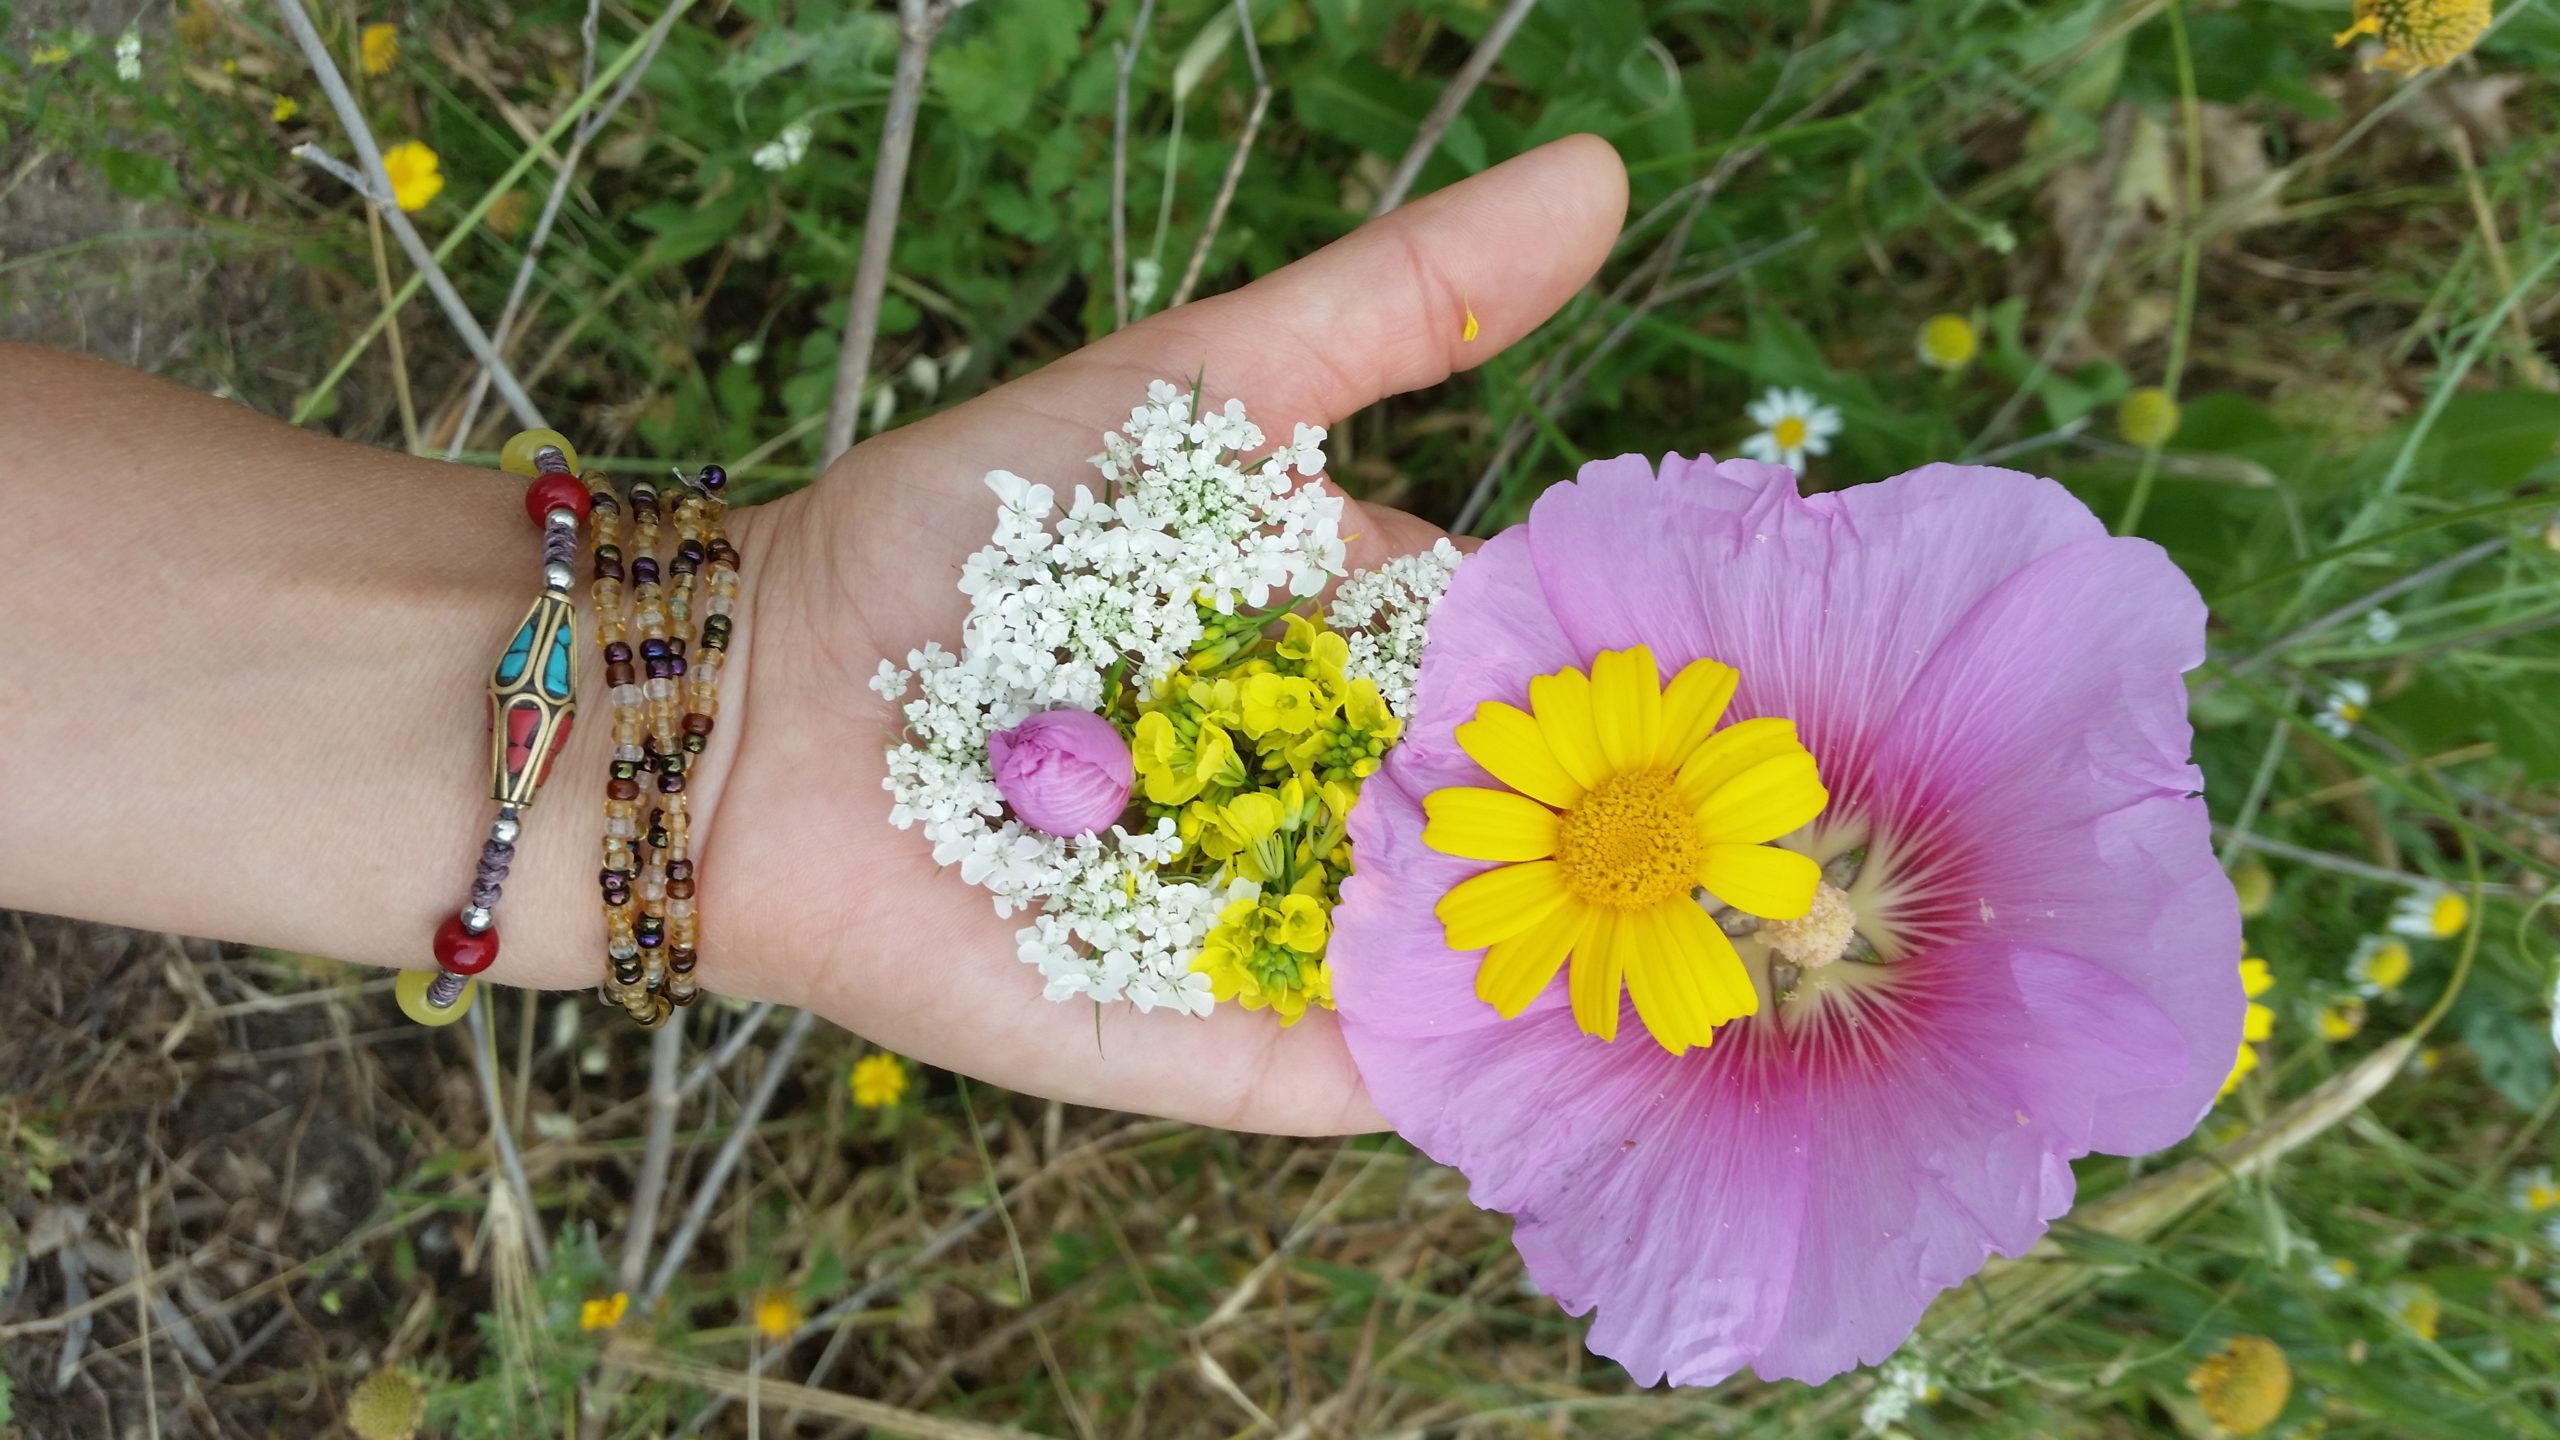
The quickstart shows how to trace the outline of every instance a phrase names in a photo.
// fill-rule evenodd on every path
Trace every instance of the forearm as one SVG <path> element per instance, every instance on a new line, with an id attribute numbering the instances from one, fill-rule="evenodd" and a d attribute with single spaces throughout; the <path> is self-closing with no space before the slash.
<path id="1" fill-rule="evenodd" d="M 121 367 L 45 351 L 0 345 L 0 457 L 6 457 L 10 560 L 0 566 L 0 612 L 11 617 L 9 681 L 0 691 L 0 904 L 380 963 L 425 965 L 434 926 L 463 902 L 491 815 L 484 700 L 490 667 L 539 585 L 539 544 L 514 477 L 333 442 Z M 516 983 L 585 984 L 602 968 L 595 890 L 600 789 L 610 732 L 594 676 L 580 675 L 585 710 L 542 800 L 527 815 L 498 920 L 503 946 L 492 978 Z M 696 813 L 714 800 L 718 756 L 705 754 Z"/>

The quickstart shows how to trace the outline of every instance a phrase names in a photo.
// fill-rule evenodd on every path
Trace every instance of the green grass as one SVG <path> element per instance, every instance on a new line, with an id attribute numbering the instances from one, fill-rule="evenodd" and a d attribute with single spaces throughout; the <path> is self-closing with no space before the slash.
<path id="1" fill-rule="evenodd" d="M 2560 1434 L 2560 1246 L 2507 1193 L 2514 1171 L 2555 1163 L 2551 919 L 2529 901 L 2560 874 L 2560 452 L 2560 282 L 2560 5 L 2512 3 L 2474 59 L 2420 83 L 2363 75 L 2328 43 L 2347 5 L 1847 0 L 1822 10 L 1548 0 L 1444 138 L 1422 189 L 1577 129 L 1608 135 L 1631 163 L 1637 224 L 1592 292 L 1481 371 L 1338 426 L 1347 484 L 1445 522 L 1492 469 L 1483 531 L 1507 522 L 1587 455 L 1734 449 L 1760 389 L 1805 386 L 1848 417 L 1812 482 L 1843 486 L 1937 460 L 2006 453 L 2167 547 L 2213 603 L 2212 659 L 2193 681 L 2198 753 L 2227 859 L 2266 865 L 2271 893 L 2246 933 L 2278 977 L 2266 1063 L 2181 1153 L 2079 1167 L 2091 1200 L 2260 1122 L 2439 1012 L 2419 1064 L 2306 1146 L 2147 1234 L 2066 1231 L 2065 1255 L 2095 1280 L 2060 1305 L 1917 1346 L 1939 1389 L 1899 1423 L 1910 1436 L 2203 1435 L 2184 1376 L 2232 1334 L 2266 1334 L 2287 1350 L 2296 1388 L 2274 1435 Z M 886 1117 L 849 1110 L 841 1078 L 859 1046 L 838 1036 L 810 1051 L 665 1312 L 627 1323 L 661 1358 L 622 1387 L 607 1436 L 680 1428 L 717 1390 L 681 1362 L 742 1374 L 755 1295 L 786 1289 L 813 1314 L 884 1275 L 880 1297 L 773 1369 L 795 1380 L 836 1351 L 829 1387 L 939 1417 L 1062 1435 L 1750 1435 L 1855 1433 L 1867 1383 L 1635 1393 L 1520 1276 L 1504 1222 L 1467 1207 L 1460 1182 L 1389 1141 L 1294 1143 L 1135 1123 L 929 1078 Z M 744 0 L 686 15 L 579 172 L 513 354 L 529 388 L 618 468 L 718 455 L 764 496 L 807 481 L 827 399 L 896 33 L 886 11 Z M 386 329 L 396 322 L 423 432 L 443 452 L 469 369 L 399 258 L 381 278 L 358 210 L 286 149 L 345 143 L 266 9 L 250 5 L 181 44 L 154 18 L 141 83 L 119 82 L 105 38 L 48 67 L 23 57 L 64 27 L 22 16 L 7 53 L 9 178 L 65 173 L 144 208 L 0 263 L 0 310 L 41 317 L 73 344 L 87 305 L 149 305 L 172 284 L 172 235 L 267 289 L 274 313 L 181 323 L 160 369 L 359 440 L 401 443 Z M 1035 367 L 1108 329 L 1112 64 L 1136 4 L 977 0 L 936 49 L 876 366 L 902 423 Z M 461 1435 L 553 1430 L 600 1350 L 575 1317 L 600 1292 L 639 1143 L 647 1045 L 591 1022 L 563 1049 L 527 1048 L 541 1127 L 525 1138 L 559 1261 L 520 1286 L 419 1258 L 413 1221 L 313 1264 L 350 1302 L 290 1364 L 245 1366 L 221 1384 L 320 1425 L 367 1370 L 391 1362 L 425 1377 L 433 1423 Z M 364 95 L 382 138 L 428 140 L 450 184 L 418 221 L 484 322 L 497 314 L 568 125 L 604 92 L 655 11 L 605 7 L 598 80 L 580 91 L 577 4 L 538 0 L 500 28 L 474 5 L 321 13 L 348 54 L 355 20 L 398 19 L 405 53 Z M 1353 227 L 1494 6 L 1266 0 L 1252 8 L 1276 97 L 1206 271 L 1211 291 L 1280 265 Z M 1166 0 L 1132 74 L 1128 247 L 1174 284 L 1207 217 L 1251 94 L 1225 5 Z M 2482 884 L 2470 937 L 2417 946 L 2415 974 L 2347 1039 L 2324 1039 L 2318 1012 L 2350 996 L 2346 960 L 2414 883 Z M 461 1090 L 412 1100 L 405 1162 L 373 1221 L 484 1210 L 482 1130 Z M 0 1157 L 54 1156 L 84 1128 L 68 1098 L 14 1100 Z M 2115 406 L 2151 384 L 2179 394 L 2183 426 L 2157 454 L 2116 440 Z M 1940 311 L 1976 320 L 1982 355 L 1952 378 L 1915 362 L 1917 328 Z M 2367 723 L 2338 741 L 2308 723 L 2333 685 L 2369 685 Z M 911 1273 L 905 1259 L 1002 1190 L 1003 1216 Z M 23 1422 L 52 1354 L 2 1339 Z M 776 175 L 749 157 L 805 117 L 808 157 Z M 2417 575 L 2383 630 L 2334 613 Z M 386 1007 L 323 970 L 330 1008 L 376 1018 Z M 506 427 L 493 407 L 460 448 L 486 453 Z M 2431 1337 L 2404 1318 L 2421 1290 L 2442 1307 Z M 716 1143 L 729 1103 L 686 1119 Z M 2339 1256 L 2357 1273 L 2332 1290 L 2314 1272 Z"/>

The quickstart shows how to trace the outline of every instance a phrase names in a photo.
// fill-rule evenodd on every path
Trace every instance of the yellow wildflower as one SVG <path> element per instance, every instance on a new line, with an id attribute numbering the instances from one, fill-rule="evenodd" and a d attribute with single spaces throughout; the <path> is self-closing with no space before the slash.
<path id="1" fill-rule="evenodd" d="M 626 1292 L 618 1291 L 609 1297 L 585 1301 L 581 1308 L 580 1323 L 582 1330 L 589 1331 L 617 1329 L 625 1316 L 629 1305 L 629 1297 Z"/>
<path id="2" fill-rule="evenodd" d="M 1209 977 L 1217 1001 L 1239 1000 L 1247 1010 L 1275 1009 L 1284 1028 L 1296 1024 L 1311 1003 L 1332 1008 L 1329 975 L 1321 960 L 1330 936 L 1330 918 L 1324 904 L 1311 894 L 1294 893 L 1242 899 L 1226 907 L 1191 970 Z"/>
<path id="3" fill-rule="evenodd" d="M 1274 734 L 1299 735 L 1311 730 L 1323 717 L 1322 693 L 1311 679 L 1272 674 L 1250 676 L 1240 687 L 1243 704 L 1244 728 L 1249 737 L 1257 739 Z"/>
<path id="4" fill-rule="evenodd" d="M 388 73 L 399 53 L 400 48 L 396 27 L 389 23 L 377 23 L 364 27 L 360 36 L 361 68 L 366 75 L 378 77 Z"/>
<path id="5" fill-rule="evenodd" d="M 2274 983 L 2269 967 L 2262 959 L 2244 958 L 2239 965 L 2244 991 L 2248 1001 L 2244 1018 L 2243 1038 L 2233 1066 L 2220 1091 L 2221 1096 L 2229 1096 L 2258 1064 L 2257 1044 L 2271 1037 L 2274 1015 L 2272 1009 L 2257 1002 L 2257 998 L 2270 990 Z"/>
<path id="6" fill-rule="evenodd" d="M 1978 353 L 1979 338 L 1974 326 L 1963 316 L 1947 313 L 1933 316 L 1919 330 L 1916 346 L 1919 362 L 1931 368 L 1953 372 L 1968 366 Z"/>
<path id="7" fill-rule="evenodd" d="M 2356 0 L 2352 24 L 2334 37 L 2333 45 L 2343 48 L 2361 36 L 2376 36 L 2383 48 L 2367 57 L 2363 68 L 2388 70 L 2403 75 L 2412 75 L 2447 64 L 2468 52 L 2487 29 L 2492 19 L 2492 0 Z"/>
<path id="8" fill-rule="evenodd" d="M 787 1342 L 805 1321 L 805 1312 L 793 1295 L 786 1291 L 766 1291 L 758 1296 L 753 1309 L 753 1321 L 758 1333 L 767 1341 L 777 1343 Z"/>
<path id="9" fill-rule="evenodd" d="M 402 211 L 414 213 L 426 207 L 444 187 L 439 157 L 430 147 L 418 141 L 407 141 L 389 148 L 382 155 L 383 164 L 390 181 L 395 201 Z"/>
<path id="10" fill-rule="evenodd" d="M 2291 1391 L 2291 1372 L 2282 1349 L 2261 1335 L 2234 1336 L 2224 1347 L 2192 1370 L 2186 1380 L 2207 1416 L 2223 1433 L 2233 1436 L 2255 1435 L 2267 1429 L 2281 1415 Z"/>
<path id="11" fill-rule="evenodd" d="M 2324 1038 L 2334 1043 L 2350 1039 L 2360 1032 L 2365 1022 L 2366 1014 L 2363 1002 L 2353 997 L 2324 1005 L 2317 1016 L 2317 1027 Z"/>
<path id="12" fill-rule="evenodd" d="M 1147 799 L 1158 805 L 1186 803 L 1212 783 L 1231 784 L 1242 780 L 1242 766 L 1231 738 L 1219 724 L 1203 721 L 1188 732 L 1160 709 L 1140 716 L 1132 743 L 1133 759 Z"/>
<path id="13" fill-rule="evenodd" d="M 2118 433 L 2125 442 L 2146 450 L 2160 450 L 2174 437 L 2181 423 L 2182 414 L 2179 404 L 2166 390 L 2159 387 L 2143 387 L 2132 392 L 2121 403 L 2116 416 Z"/>
<path id="14" fill-rule="evenodd" d="M 271 112 L 271 120 L 279 124 L 289 121 L 298 114 L 300 108 L 298 102 L 290 96 L 279 93 L 274 97 Z"/>
<path id="15" fill-rule="evenodd" d="M 2437 1340 L 2442 1313 L 2441 1302 L 2431 1288 L 2423 1285 L 2404 1285 L 2393 1290 L 2392 1301 L 2396 1317 L 2409 1331 L 2420 1339 L 2432 1342 Z"/>
<path id="16" fill-rule="evenodd" d="M 884 1109 L 896 1105 L 903 1097 L 909 1085 L 908 1072 L 899 1057 L 886 1052 L 875 1052 L 857 1061 L 849 1074 L 849 1084 L 855 1106 L 868 1110 Z"/>

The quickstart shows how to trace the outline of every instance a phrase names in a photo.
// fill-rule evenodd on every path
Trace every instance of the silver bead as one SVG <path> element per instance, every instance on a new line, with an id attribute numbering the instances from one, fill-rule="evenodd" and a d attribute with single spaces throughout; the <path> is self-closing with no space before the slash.
<path id="1" fill-rule="evenodd" d="M 555 506 L 547 510 L 545 520 L 549 528 L 574 532 L 580 521 L 575 511 L 567 507 Z"/>
<path id="2" fill-rule="evenodd" d="M 489 833 L 492 840 L 502 845 L 514 845 L 520 834 L 520 821 L 512 816 L 501 816 L 492 822 Z"/>
<path id="3" fill-rule="evenodd" d="M 561 562 L 546 562 L 544 566 L 545 585 L 547 589 L 566 593 L 574 583 L 574 571 L 569 564 Z"/>
<path id="4" fill-rule="evenodd" d="M 481 934 L 489 930 L 494 922 L 492 912 L 486 907 L 473 905 L 464 907 L 460 913 L 463 929 L 472 934 Z"/>

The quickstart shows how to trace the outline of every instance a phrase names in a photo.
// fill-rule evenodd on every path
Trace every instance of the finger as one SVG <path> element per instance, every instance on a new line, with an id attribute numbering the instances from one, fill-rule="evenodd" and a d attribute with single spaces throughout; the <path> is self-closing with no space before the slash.
<path id="1" fill-rule="evenodd" d="M 1268 432 L 1283 433 L 1294 421 L 1329 425 L 1384 397 L 1433 385 L 1498 353 L 1542 323 L 1589 280 L 1609 253 L 1624 219 L 1628 181 L 1614 149 L 1595 136 L 1578 136 L 1548 144 L 1403 208 L 1240 290 L 1151 317 L 997 393 L 1038 412 L 1108 421 L 1125 413 L 1149 379 L 1186 380 L 1197 373 L 1209 393 L 1241 397 Z M 1470 311 L 1481 325 L 1475 339 L 1464 338 Z"/>

